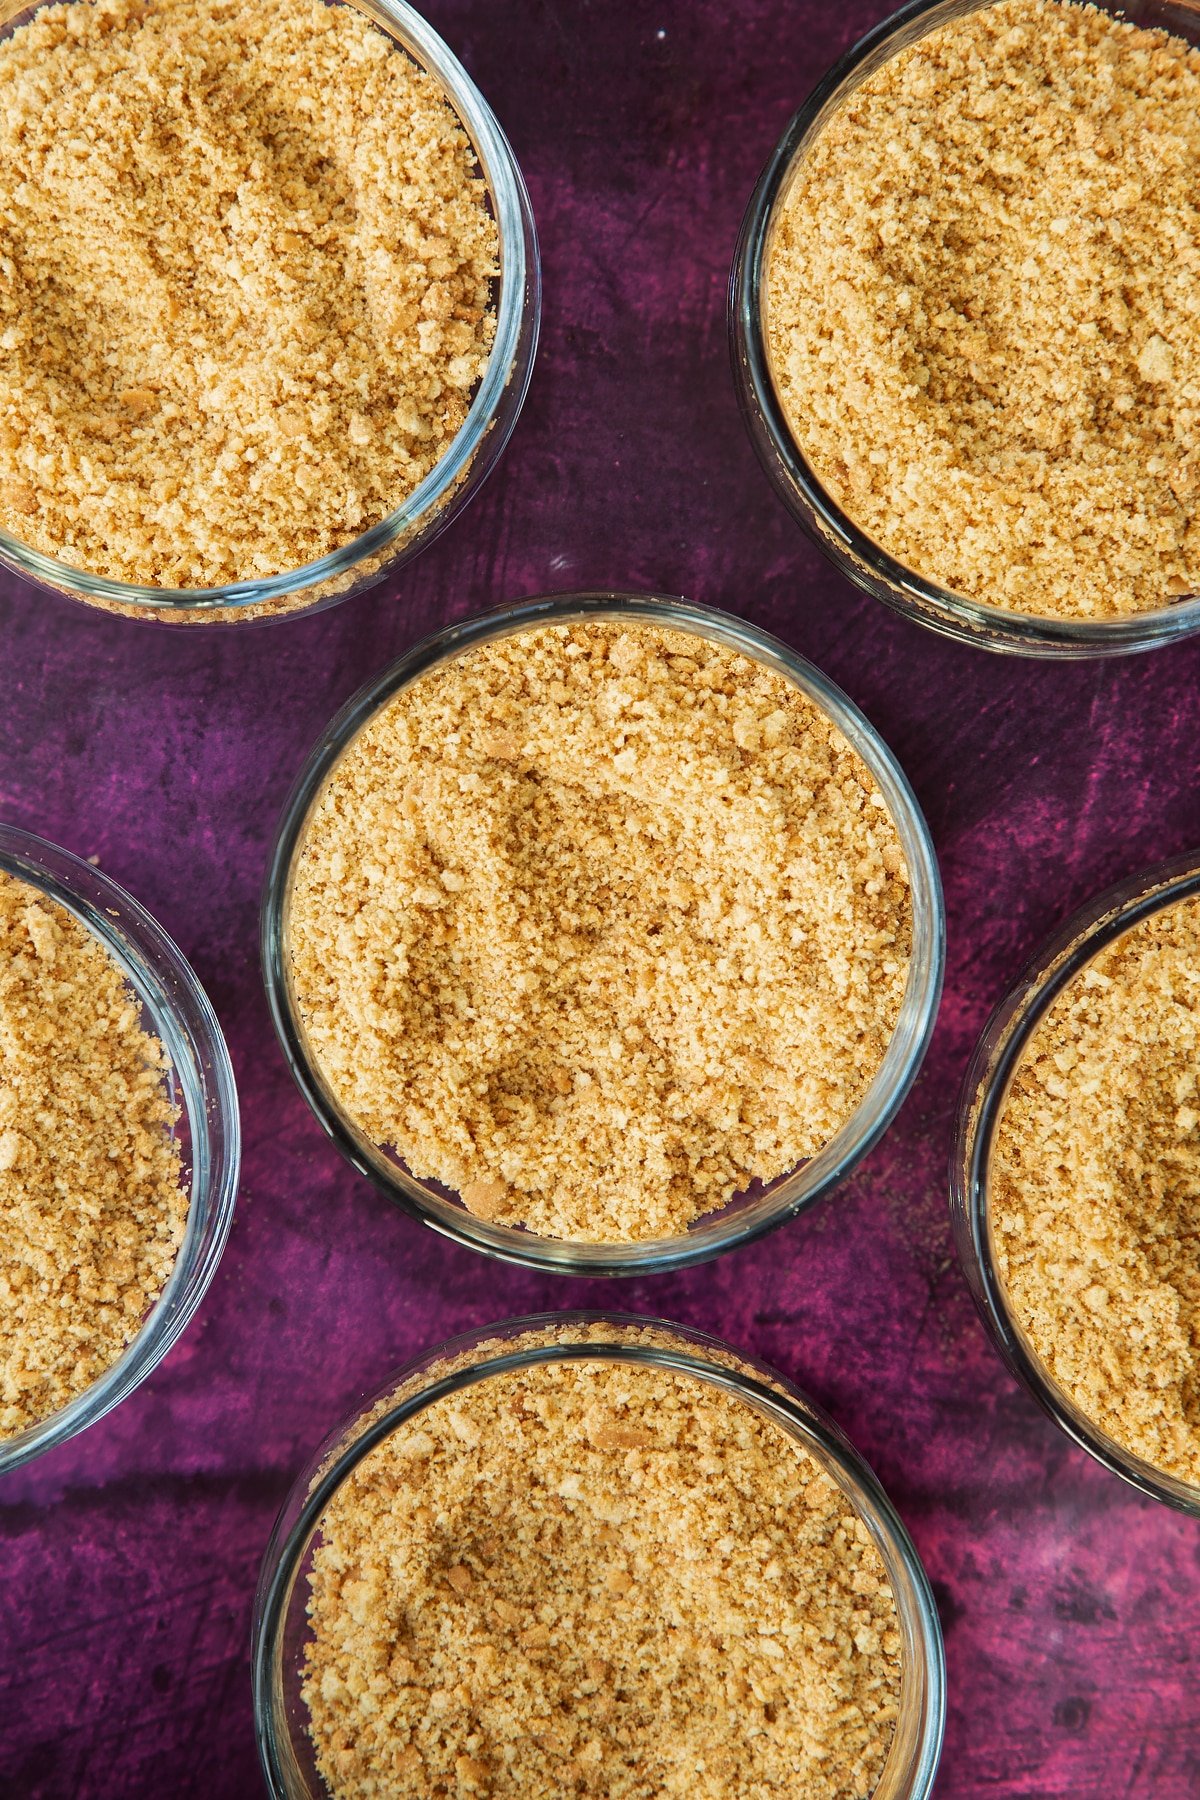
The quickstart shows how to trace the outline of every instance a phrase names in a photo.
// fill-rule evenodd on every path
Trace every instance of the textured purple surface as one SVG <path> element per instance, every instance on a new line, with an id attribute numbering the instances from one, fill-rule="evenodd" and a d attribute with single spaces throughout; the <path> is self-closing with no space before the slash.
<path id="1" fill-rule="evenodd" d="M 439 0 L 429 11 L 489 95 L 528 175 L 542 236 L 547 290 L 544 341 L 529 403 L 502 468 L 459 525 L 388 587 L 310 621 L 231 631 L 164 631 L 109 619 L 1 581 L 0 815 L 99 859 L 159 917 L 192 959 L 225 1024 L 242 1093 L 246 1152 L 240 1210 L 222 1267 L 195 1323 L 161 1369 L 113 1416 L 0 1487 L 0 1796 L 238 1800 L 261 1791 L 252 1738 L 247 1648 L 252 1590 L 266 1536 L 294 1469 L 366 1385 L 442 1336 L 511 1313 L 571 1304 L 616 1305 L 700 1325 L 766 1357 L 828 1405 L 876 1467 L 907 1521 L 938 1590 L 947 1640 L 951 1706 L 940 1800 L 1180 1800 L 1200 1794 L 1200 1529 L 1135 1495 L 1068 1446 L 1010 1380 L 985 1340 L 951 1253 L 944 1176 L 956 1085 L 985 1013 L 1047 930 L 1102 884 L 1200 840 L 1195 739 L 1200 643 L 1117 664 L 1020 664 L 942 642 L 854 593 L 798 534 L 762 479 L 736 413 L 725 348 L 724 283 L 743 203 L 784 121 L 828 63 L 879 15 L 864 0 L 622 5 L 616 0 Z M 896 748 L 928 813 L 943 863 L 950 923 L 947 999 L 925 1072 L 891 1133 L 844 1189 L 783 1232 L 709 1267 L 654 1281 L 597 1287 L 492 1267 L 406 1220 L 340 1162 L 292 1088 L 270 1030 L 256 963 L 256 914 L 267 845 L 294 770 L 337 704 L 427 629 L 526 594 L 590 585 L 659 588 L 741 611 L 811 656 L 849 690 Z"/>

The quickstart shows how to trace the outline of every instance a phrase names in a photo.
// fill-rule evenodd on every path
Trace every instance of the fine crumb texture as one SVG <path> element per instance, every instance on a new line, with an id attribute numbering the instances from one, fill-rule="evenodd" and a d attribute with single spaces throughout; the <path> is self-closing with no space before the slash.
<path id="1" fill-rule="evenodd" d="M 0 870 L 0 1438 L 11 1437 L 56 1413 L 93 1383 L 118 1359 L 169 1276 L 184 1230 L 189 1200 L 181 1185 L 181 1158 L 171 1133 L 174 1115 L 164 1084 L 166 1055 L 161 1042 L 142 1028 L 137 998 L 108 952 L 64 907 Z"/>
<path id="2" fill-rule="evenodd" d="M 1200 968 L 1200 899 L 1187 899 L 1151 915 L 1098 955 L 1057 1000 L 1023 1054 L 999 1123 L 990 1182 L 998 1266 L 1017 1314 L 1051 1375 L 1089 1417 L 1117 1443 L 1174 1477 L 1200 1488 Z"/>
<path id="3" fill-rule="evenodd" d="M 371 1451 L 325 1511 L 312 1567 L 303 1691 L 319 1769 L 335 1800 L 591 1794 L 627 1800 L 673 1795 L 715 1800 L 804 1794 L 807 1800 L 868 1800 L 884 1765 L 899 1708 L 902 1640 L 883 1561 L 845 1497 L 798 1445 L 747 1405 L 693 1378 L 645 1368 L 589 1363 L 531 1368 L 490 1379 L 426 1410 Z"/>
<path id="4" fill-rule="evenodd" d="M 436 464 L 463 422 L 493 339 L 498 238 L 472 148 L 440 86 L 357 11 L 312 0 L 104 0 L 43 8 L 0 47 L 0 526 L 26 544 L 97 574 L 154 586 L 205 587 L 292 570 L 352 540 L 396 508 Z"/>
<path id="5" fill-rule="evenodd" d="M 832 497 L 877 544 L 910 569 L 972 599 L 1023 614 L 1098 620 L 1151 611 L 1200 590 L 1200 52 L 1165 32 L 1140 30 L 1092 8 L 1050 0 L 1006 0 L 941 26 L 867 78 L 814 141 L 784 202 L 767 272 L 766 335 L 780 399 L 797 442 Z"/>
<path id="6" fill-rule="evenodd" d="M 595 622 L 537 629 L 475 648 L 405 687 L 358 733 L 321 792 L 298 845 L 286 930 L 293 996 L 312 1058 L 339 1104 L 370 1139 L 454 1190 L 478 1216 L 568 1240 L 625 1241 L 674 1235 L 757 1180 L 766 1183 L 820 1150 L 848 1120 L 881 1064 L 903 1000 L 912 932 L 907 875 L 895 826 L 866 767 L 823 713 L 787 681 L 739 654 L 675 630 Z"/>

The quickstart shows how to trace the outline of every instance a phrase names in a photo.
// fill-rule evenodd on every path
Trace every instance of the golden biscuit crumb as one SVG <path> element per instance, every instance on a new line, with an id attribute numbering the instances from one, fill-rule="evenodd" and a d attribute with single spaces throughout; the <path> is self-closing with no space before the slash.
<path id="1" fill-rule="evenodd" d="M 740 655 L 680 631 L 599 623 L 538 629 L 478 647 L 407 686 L 358 732 L 320 794 L 298 845 L 286 932 L 293 991 L 310 1052 L 336 1098 L 369 1138 L 398 1152 L 414 1172 L 458 1189 L 471 1212 L 560 1238 L 614 1241 L 673 1236 L 759 1179 L 769 1181 L 817 1152 L 848 1121 L 882 1062 L 906 990 L 912 911 L 898 832 L 865 766 L 823 714 L 789 682 Z M 518 762 L 495 754 L 499 736 L 522 747 Z"/>
<path id="2" fill-rule="evenodd" d="M 460 1192 L 463 1202 L 472 1213 L 488 1221 L 493 1221 L 503 1216 L 509 1209 L 509 1191 L 502 1182 L 491 1180 L 479 1180 L 465 1185 Z"/>
<path id="3" fill-rule="evenodd" d="M 469 1446 L 440 1402 L 372 1450 L 324 1512 L 311 1574 L 303 1689 L 318 1766 L 335 1800 L 483 1792 L 502 1800 L 554 1794 L 648 1800 L 685 1790 L 697 1800 L 749 1800 L 762 1794 L 803 1794 L 810 1800 L 860 1800 L 874 1792 L 890 1745 L 900 1696 L 900 1640 L 895 1603 L 877 1550 L 844 1496 L 799 1446 L 746 1404 L 695 1379 L 653 1369 L 590 1363 L 532 1368 L 480 1382 L 451 1403 L 476 1426 Z M 657 1447 L 627 1474 L 597 1442 L 596 1420 L 620 1416 Z M 404 1437 L 420 1436 L 421 1455 L 407 1453 Z"/>
<path id="4" fill-rule="evenodd" d="M 1128 931 L 1076 975 L 1039 1025 L 1020 1060 L 998 1126 L 990 1181 L 997 1263 L 1016 1314 L 1052 1376 L 1088 1417 L 1120 1445 L 1167 1473 L 1200 1488 L 1200 983 L 1200 900 L 1192 898 L 1164 907 Z"/>
<path id="5" fill-rule="evenodd" d="M 872 539 L 911 570 L 972 599 L 1021 613 L 1098 620 L 1157 609 L 1200 585 L 1200 52 L 1180 39 L 1064 0 L 1004 0 L 941 25 L 868 77 L 816 138 L 783 201 L 767 271 L 766 333 L 775 382 L 794 437 L 832 497 Z"/>
<path id="6" fill-rule="evenodd" d="M 109 952 L 63 906 L 0 870 L 0 1439 L 11 1437 L 61 1410 L 109 1369 L 132 1339 L 171 1272 L 189 1211 L 178 1147 L 171 1133 L 175 1114 L 165 1089 L 166 1054 L 161 1043 L 141 1026 L 138 1000 Z"/>
<path id="7" fill-rule="evenodd" d="M 498 234 L 472 147 L 439 85 L 356 10 L 312 0 L 103 0 L 43 7 L 0 44 L 0 217 L 0 525 L 31 547 L 106 577 L 168 587 L 206 587 L 293 570 L 352 540 L 396 508 L 434 467 L 463 422 L 494 338 Z"/>

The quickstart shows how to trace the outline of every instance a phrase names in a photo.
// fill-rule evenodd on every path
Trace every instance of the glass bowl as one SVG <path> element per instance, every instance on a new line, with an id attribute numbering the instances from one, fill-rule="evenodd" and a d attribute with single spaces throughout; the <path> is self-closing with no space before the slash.
<path id="1" fill-rule="evenodd" d="M 1057 998 L 1099 952 L 1158 909 L 1200 892 L 1200 856 L 1195 852 L 1114 886 L 1082 909 L 1046 944 L 990 1018 L 966 1074 L 959 1105 L 956 1139 L 951 1161 L 951 1209 L 958 1253 L 979 1312 L 1006 1365 L 1050 1417 L 1070 1438 L 1104 1466 L 1146 1494 L 1200 1518 L 1200 1490 L 1152 1465 L 1110 1438 L 1058 1384 L 1034 1348 L 1011 1304 L 997 1265 L 989 1200 L 989 1173 L 996 1132 L 1011 1083 L 1031 1037 Z"/>
<path id="2" fill-rule="evenodd" d="M 515 426 L 531 377 L 540 320 L 540 265 L 529 195 L 512 151 L 489 106 L 446 43 L 406 0 L 335 0 L 362 13 L 437 80 L 468 136 L 485 181 L 500 237 L 496 332 L 488 363 L 465 420 L 438 463 L 394 511 L 347 544 L 298 569 L 208 589 L 154 587 L 102 577 L 44 555 L 0 530 L 0 562 L 35 584 L 83 602 L 131 617 L 178 623 L 235 623 L 323 610 L 379 582 L 433 540 L 469 502 L 499 458 Z M 20 0 L 0 0 L 0 36 L 28 20 L 35 9 Z"/>
<path id="3" fill-rule="evenodd" d="M 275 1800 L 319 1800 L 328 1792 L 315 1767 L 301 1687 L 307 1620 L 308 1572 L 323 1513 L 345 1480 L 383 1439 L 434 1403 L 490 1377 L 550 1363 L 595 1361 L 652 1367 L 695 1378 L 750 1405 L 804 1448 L 844 1495 L 865 1526 L 882 1558 L 895 1599 L 903 1644 L 900 1710 L 891 1749 L 872 1800 L 925 1800 L 933 1787 L 944 1730 L 945 1668 L 941 1630 L 929 1582 L 913 1544 L 875 1476 L 840 1430 L 815 1403 L 770 1368 L 709 1336 L 655 1319 L 593 1313 L 563 1313 L 507 1321 L 451 1340 L 398 1371 L 328 1437 L 295 1481 L 272 1532 L 260 1576 L 254 1610 L 252 1658 L 256 1735 L 268 1790 Z M 555 1343 L 530 1344 L 527 1336 L 555 1333 Z"/>
<path id="4" fill-rule="evenodd" d="M 775 388 L 764 333 L 765 280 L 777 218 L 801 158 L 856 88 L 883 65 L 948 20 L 980 9 L 992 0 L 913 0 L 867 34 L 825 76 L 787 126 L 755 188 L 741 228 L 730 279 L 729 322 L 734 379 L 746 424 L 762 465 L 789 510 L 831 562 L 858 587 L 903 614 L 943 634 L 987 649 L 1031 656 L 1088 657 L 1151 649 L 1200 631 L 1200 595 L 1175 601 L 1151 612 L 1101 622 L 1029 615 L 982 603 L 942 587 L 901 564 L 866 535 L 829 495 L 793 437 Z M 1115 0 L 1098 0 L 1102 9 L 1145 28 L 1162 28 L 1200 45 L 1200 0 L 1144 0 L 1124 8 Z"/>
<path id="5" fill-rule="evenodd" d="M 270 862 L 262 919 L 262 957 L 271 1015 L 293 1076 L 323 1127 L 350 1162 L 414 1217 L 462 1244 L 512 1262 L 574 1275 L 636 1275 L 696 1263 L 754 1239 L 806 1208 L 845 1176 L 886 1130 L 916 1076 L 936 1018 L 944 964 L 944 906 L 936 858 L 926 822 L 904 773 L 883 740 L 845 694 L 809 662 L 766 633 L 729 614 L 666 597 L 601 593 L 531 599 L 450 628 L 421 642 L 356 694 L 329 725 L 314 748 L 286 804 Z M 552 624 L 568 624 L 602 618 L 669 628 L 716 642 L 777 673 L 803 693 L 832 721 L 869 769 L 896 824 L 908 869 L 913 915 L 910 971 L 896 1027 L 879 1070 L 853 1116 L 824 1148 L 801 1166 L 670 1238 L 624 1244 L 558 1240 L 482 1219 L 439 1183 L 420 1178 L 358 1130 L 328 1089 L 309 1052 L 291 988 L 286 947 L 293 861 L 312 808 L 337 761 L 366 722 L 400 690 L 437 666 L 481 644 Z"/>
<path id="6" fill-rule="evenodd" d="M 60 1444 L 104 1416 L 145 1379 L 174 1344 L 193 1315 L 216 1270 L 233 1218 L 240 1159 L 240 1125 L 234 1079 L 223 1035 L 209 1001 L 181 953 L 152 918 L 115 882 L 72 854 L 22 830 L 0 825 L 0 868 L 61 904 L 97 938 L 119 967 L 140 1001 L 145 1029 L 161 1039 L 170 1061 L 165 1083 L 180 1115 L 174 1129 L 190 1203 L 185 1233 L 168 1280 L 118 1361 L 66 1407 L 22 1432 L 0 1441 L 0 1475 Z"/>

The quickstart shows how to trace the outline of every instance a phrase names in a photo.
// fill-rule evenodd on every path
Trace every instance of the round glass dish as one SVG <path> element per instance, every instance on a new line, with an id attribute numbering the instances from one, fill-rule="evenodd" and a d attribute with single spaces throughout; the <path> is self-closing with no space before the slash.
<path id="1" fill-rule="evenodd" d="M 1155 1467 L 1111 1439 L 1058 1384 L 1033 1346 L 1011 1304 L 997 1265 L 989 1200 L 989 1175 L 996 1133 L 1012 1079 L 1034 1032 L 1057 998 L 1098 953 L 1156 910 L 1200 892 L 1200 858 L 1195 853 L 1120 883 L 1079 911 L 1043 948 L 990 1018 L 967 1071 L 960 1100 L 955 1144 L 951 1161 L 951 1210 L 959 1257 L 980 1314 L 1005 1363 L 1056 1424 L 1102 1465 L 1148 1495 L 1200 1518 L 1200 1490 Z"/>
<path id="2" fill-rule="evenodd" d="M 329 607 L 379 582 L 424 547 L 455 518 L 480 487 L 508 442 L 527 392 L 537 344 L 541 293 L 539 256 L 529 196 L 511 148 L 486 101 L 441 37 L 405 0 L 335 0 L 361 12 L 438 81 L 469 138 L 488 190 L 500 240 L 496 333 L 488 364 L 464 423 L 435 467 L 394 511 L 351 542 L 298 569 L 209 589 L 170 589 L 114 580 L 81 570 L 35 550 L 0 530 L 0 562 L 35 584 L 103 609 L 159 622 L 228 623 L 292 616 Z M 0 0 L 0 36 L 27 21 L 33 9 L 21 0 Z"/>
<path id="3" fill-rule="evenodd" d="M 301 1686 L 306 1641 L 308 1574 L 323 1514 L 342 1484 L 381 1441 L 434 1403 L 496 1375 L 550 1363 L 593 1361 L 641 1365 L 690 1376 L 747 1403 L 803 1447 L 844 1495 L 871 1535 L 892 1586 L 902 1637 L 901 1699 L 892 1745 L 872 1800 L 923 1800 L 932 1789 L 941 1749 L 945 1707 L 945 1660 L 940 1625 L 928 1578 L 906 1530 L 871 1470 L 831 1419 L 775 1371 L 706 1335 L 654 1319 L 594 1313 L 566 1313 L 511 1320 L 451 1340 L 396 1372 L 326 1439 L 295 1481 L 272 1532 L 260 1576 L 254 1609 L 252 1661 L 256 1734 L 268 1790 L 275 1800 L 319 1800 L 328 1792 L 315 1766 Z M 506 1346 L 507 1342 L 552 1332 L 560 1342 Z"/>
<path id="4" fill-rule="evenodd" d="M 127 1397 L 169 1351 L 193 1315 L 217 1267 L 233 1218 L 240 1161 L 240 1125 L 234 1078 L 220 1025 L 190 966 L 156 922 L 119 885 L 71 853 L 26 832 L 0 824 L 0 868 L 61 904 L 95 936 L 118 965 L 141 1003 L 144 1028 L 161 1039 L 169 1058 L 168 1089 L 180 1115 L 175 1128 L 190 1204 L 185 1233 L 168 1282 L 146 1314 L 135 1338 L 102 1376 L 64 1408 L 17 1435 L 0 1440 L 0 1476 L 82 1431 Z"/>
<path id="5" fill-rule="evenodd" d="M 879 735 L 843 692 L 811 664 L 774 638 L 733 616 L 673 598 L 606 593 L 536 598 L 452 627 L 417 645 L 352 698 L 323 733 L 302 771 L 284 810 L 269 869 L 262 919 L 262 957 L 270 1011 L 293 1076 L 321 1124 L 350 1162 L 407 1211 L 450 1238 L 505 1260 L 569 1275 L 641 1275 L 698 1262 L 754 1239 L 801 1211 L 843 1178 L 883 1134 L 915 1078 L 935 1022 L 944 965 L 944 907 L 937 863 L 929 831 L 906 776 Z M 895 1031 L 878 1072 L 854 1115 L 823 1149 L 800 1167 L 699 1221 L 687 1232 L 673 1237 L 625 1244 L 557 1240 L 476 1217 L 444 1186 L 418 1177 L 357 1129 L 326 1086 L 306 1043 L 292 991 L 287 950 L 288 918 L 294 859 L 312 808 L 335 764 L 367 721 L 400 690 L 437 666 L 483 643 L 552 624 L 570 624 L 601 618 L 670 628 L 718 643 L 773 671 L 806 694 L 835 725 L 870 770 L 896 824 L 909 874 L 913 935 L 908 979 Z"/>
<path id="6" fill-rule="evenodd" d="M 826 75 L 788 125 L 757 184 L 741 228 L 730 279 L 729 318 L 734 379 L 746 424 L 760 461 L 789 510 L 832 563 L 857 586 L 899 612 L 943 634 L 987 649 L 1031 656 L 1089 657 L 1152 649 L 1200 630 L 1200 595 L 1174 601 L 1152 612 L 1102 622 L 1027 615 L 973 600 L 941 587 L 898 562 L 866 535 L 829 495 L 793 437 L 777 393 L 764 334 L 765 279 L 780 210 L 802 157 L 857 87 L 888 61 L 949 20 L 979 9 L 991 0 L 913 0 L 865 36 Z M 1163 29 L 1200 45 L 1200 0 L 1146 0 L 1132 12 L 1138 26 Z M 1114 0 L 1098 0 L 1102 9 L 1124 19 L 1128 10 Z"/>

